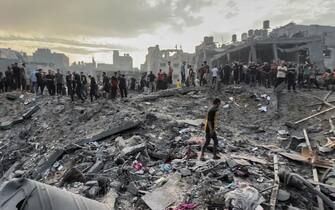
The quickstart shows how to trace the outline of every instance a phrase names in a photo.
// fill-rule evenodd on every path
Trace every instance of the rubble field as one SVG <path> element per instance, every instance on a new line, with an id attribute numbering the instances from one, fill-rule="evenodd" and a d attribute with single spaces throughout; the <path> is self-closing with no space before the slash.
<path id="1" fill-rule="evenodd" d="M 202 87 L 179 89 L 171 89 L 151 94 L 132 95 L 126 100 L 111 100 L 101 99 L 93 103 L 71 102 L 68 97 L 37 96 L 27 93 L 22 95 L 17 92 L 6 94 L 0 94 L 0 167 L 1 183 L 17 178 L 27 178 L 62 189 L 100 202 L 112 209 L 150 209 L 154 210 L 175 209 L 251 209 L 334 209 L 335 193 L 335 170 L 334 166 L 335 130 L 333 123 L 335 94 L 324 90 L 289 92 L 270 89 L 231 85 L 223 87 L 219 92 Z M 212 100 L 217 97 L 223 101 L 217 117 L 217 130 L 221 160 L 212 160 L 212 142 L 206 154 L 206 161 L 199 161 L 200 148 L 204 142 L 204 121 Z"/>

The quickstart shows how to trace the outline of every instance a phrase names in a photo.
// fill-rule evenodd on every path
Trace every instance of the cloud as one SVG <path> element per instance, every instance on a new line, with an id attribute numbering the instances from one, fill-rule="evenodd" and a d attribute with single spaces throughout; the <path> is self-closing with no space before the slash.
<path id="1" fill-rule="evenodd" d="M 28 37 L 22 36 L 11 35 L 7 36 L 0 36 L 0 41 L 7 42 L 28 42 L 32 43 L 36 42 L 36 44 L 42 45 L 43 43 L 49 45 L 49 44 L 64 45 L 75 47 L 80 47 L 93 48 L 103 50 L 107 50 L 111 51 L 114 50 L 120 50 L 129 52 L 130 51 L 136 51 L 137 49 L 133 47 L 117 44 L 102 44 L 82 41 L 69 39 L 56 38 L 48 37 L 50 38 L 40 37 Z"/>
<path id="2" fill-rule="evenodd" d="M 41 34 L 54 37 L 63 36 L 81 36 L 120 37 L 135 37 L 140 34 L 147 33 L 152 33 L 158 28 L 164 26 L 168 26 L 173 28 L 186 27 L 198 25 L 202 22 L 202 18 L 196 15 L 202 8 L 212 4 L 215 0 L 110 0 L 59 0 L 55 1 L 51 0 L 1 0 L 0 15 L 0 22 L 1 30 L 12 33 Z"/>
<path id="3" fill-rule="evenodd" d="M 76 47 L 67 47 L 60 46 L 56 47 L 53 47 L 52 50 L 60 51 L 60 52 L 72 54 L 89 55 L 91 55 L 95 53 L 112 53 L 113 51 L 114 50 L 106 49 L 92 49 Z"/>

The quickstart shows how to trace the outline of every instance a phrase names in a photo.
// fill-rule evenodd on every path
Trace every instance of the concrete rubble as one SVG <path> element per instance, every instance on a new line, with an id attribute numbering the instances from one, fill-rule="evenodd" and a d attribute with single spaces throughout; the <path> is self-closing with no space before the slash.
<path id="1" fill-rule="evenodd" d="M 75 198 L 89 203 L 99 209 L 150 209 L 154 210 L 175 209 L 298 209 L 334 209 L 335 193 L 335 139 L 332 122 L 335 110 L 330 110 L 314 117 L 308 117 L 331 108 L 330 104 L 335 98 L 335 94 L 330 96 L 319 111 L 320 101 L 315 96 L 322 98 L 328 91 L 314 90 L 304 93 L 282 93 L 278 102 L 275 93 L 270 89 L 239 86 L 226 86 L 219 92 L 204 88 L 171 89 L 148 95 L 135 95 L 125 101 L 118 100 L 112 101 L 103 99 L 94 103 L 70 103 L 70 99 L 63 97 L 37 97 L 31 94 L 25 94 L 22 98 L 17 92 L 10 95 L 0 94 L 0 161 L 0 193 L 5 196 L 13 182 L 26 183 L 21 186 L 32 185 L 50 187 L 58 194 L 58 190 L 64 190 Z M 205 116 L 212 99 L 218 97 L 224 102 L 218 115 L 219 160 L 212 160 L 212 144 L 205 155 L 206 161 L 199 161 L 200 149 L 205 140 L 203 128 Z M 0 208 L 10 209 L 7 203 L 0 197 Z M 32 209 L 33 196 L 27 203 Z"/>

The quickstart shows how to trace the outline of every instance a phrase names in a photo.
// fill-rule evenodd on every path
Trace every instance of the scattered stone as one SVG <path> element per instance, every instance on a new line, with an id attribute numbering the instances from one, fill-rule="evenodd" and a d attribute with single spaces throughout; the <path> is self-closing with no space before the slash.
<path id="1" fill-rule="evenodd" d="M 285 201 L 289 200 L 291 195 L 290 194 L 288 191 L 280 189 L 278 192 L 277 199 L 280 201 Z"/>
<path id="2" fill-rule="evenodd" d="M 192 173 L 189 169 L 185 168 L 181 169 L 179 171 L 182 177 L 191 176 L 192 174 Z"/>
<path id="3" fill-rule="evenodd" d="M 98 186 L 98 184 L 99 186 L 98 181 L 94 180 L 92 180 L 87 182 L 86 181 L 85 186 Z"/>

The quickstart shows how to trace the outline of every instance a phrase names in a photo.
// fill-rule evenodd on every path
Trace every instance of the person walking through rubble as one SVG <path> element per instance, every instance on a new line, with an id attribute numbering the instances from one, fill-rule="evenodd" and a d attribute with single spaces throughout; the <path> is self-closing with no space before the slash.
<path id="1" fill-rule="evenodd" d="M 213 149 L 213 159 L 220 159 L 220 158 L 217 153 L 218 141 L 217 136 L 215 130 L 215 124 L 216 114 L 219 108 L 221 103 L 220 99 L 216 98 L 213 102 L 213 105 L 209 110 L 207 114 L 205 128 L 205 136 L 206 140 L 201 150 L 200 160 L 204 161 L 204 153 L 207 148 L 209 144 L 211 139 L 213 139 L 214 144 Z"/>

